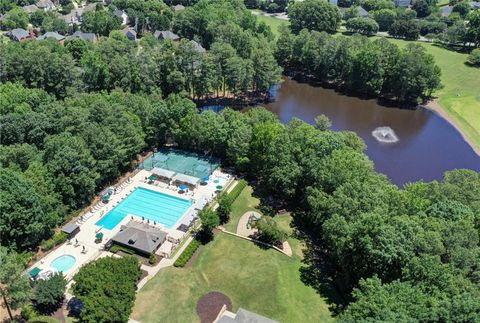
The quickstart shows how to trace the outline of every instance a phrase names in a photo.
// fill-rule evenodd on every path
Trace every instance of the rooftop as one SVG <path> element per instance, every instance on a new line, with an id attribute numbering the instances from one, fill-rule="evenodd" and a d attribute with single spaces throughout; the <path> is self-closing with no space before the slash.
<path id="1" fill-rule="evenodd" d="M 157 31 L 159 30 L 155 31 L 154 36 L 156 38 L 163 40 L 169 39 L 175 41 L 180 39 L 180 37 L 176 34 L 170 31 Z"/>
<path id="2" fill-rule="evenodd" d="M 228 315 L 224 315 L 216 322 L 219 323 L 279 323 L 279 322 L 268 318 L 250 311 L 246 310 L 242 308 L 239 308 L 238 312 L 234 315 L 234 317 Z"/>
<path id="3" fill-rule="evenodd" d="M 134 222 L 136 221 L 131 221 L 125 225 L 121 227 L 121 230 L 111 240 L 117 243 L 148 254 L 155 252 L 158 248 L 166 239 L 167 233 L 153 226 L 144 223 Z"/>
<path id="4" fill-rule="evenodd" d="M 43 40 L 50 37 L 53 38 L 54 38 L 59 41 L 66 39 L 64 38 L 66 37 L 62 35 L 57 32 L 46 32 L 46 33 L 42 35 L 37 38 L 39 40 Z"/>

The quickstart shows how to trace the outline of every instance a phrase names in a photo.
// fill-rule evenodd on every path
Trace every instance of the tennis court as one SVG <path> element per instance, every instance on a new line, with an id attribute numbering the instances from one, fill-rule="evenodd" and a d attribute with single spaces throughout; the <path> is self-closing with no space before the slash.
<path id="1" fill-rule="evenodd" d="M 157 151 L 138 166 L 142 169 L 150 170 L 155 167 L 166 169 L 176 172 L 200 178 L 208 176 L 219 166 L 219 160 L 208 155 L 200 155 L 200 154 L 173 149 Z"/>

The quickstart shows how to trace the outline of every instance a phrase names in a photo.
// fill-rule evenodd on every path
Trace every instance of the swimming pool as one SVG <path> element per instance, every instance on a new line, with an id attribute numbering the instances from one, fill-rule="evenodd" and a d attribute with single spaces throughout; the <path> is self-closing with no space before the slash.
<path id="1" fill-rule="evenodd" d="M 96 225 L 101 226 L 106 229 L 111 230 L 117 226 L 129 213 L 161 224 L 170 229 L 187 210 L 192 205 L 191 201 L 165 194 L 144 188 L 139 187 L 130 194 L 119 204 L 98 221 Z"/>
<path id="2" fill-rule="evenodd" d="M 71 255 L 62 255 L 53 260 L 50 265 L 54 268 L 58 270 L 60 272 L 65 273 L 69 271 L 74 265 L 76 261 L 75 257 Z"/>

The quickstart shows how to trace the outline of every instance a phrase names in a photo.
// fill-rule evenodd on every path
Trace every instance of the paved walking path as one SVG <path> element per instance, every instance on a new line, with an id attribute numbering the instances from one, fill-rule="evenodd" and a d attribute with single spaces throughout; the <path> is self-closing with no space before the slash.
<path id="1" fill-rule="evenodd" d="M 248 237 L 252 236 L 253 235 L 257 232 L 257 229 L 252 227 L 250 223 L 249 225 L 249 220 L 251 216 L 253 216 L 258 219 L 262 216 L 259 212 L 253 211 L 248 211 L 242 215 L 237 225 L 236 233 L 243 236 Z"/>

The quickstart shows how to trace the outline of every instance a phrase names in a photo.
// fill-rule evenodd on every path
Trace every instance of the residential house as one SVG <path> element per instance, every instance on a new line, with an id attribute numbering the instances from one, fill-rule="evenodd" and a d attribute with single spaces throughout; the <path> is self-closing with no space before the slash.
<path id="1" fill-rule="evenodd" d="M 179 41 L 180 39 L 180 37 L 174 33 L 170 31 L 160 31 L 156 30 L 154 34 L 154 37 L 160 40 L 166 40 Z"/>
<path id="2" fill-rule="evenodd" d="M 454 6 L 443 6 L 445 7 L 441 7 L 441 16 L 443 17 L 447 17 L 452 13 L 453 7 Z"/>
<path id="3" fill-rule="evenodd" d="M 120 230 L 112 239 L 113 243 L 136 251 L 137 253 L 148 256 L 155 253 L 159 248 L 167 239 L 167 233 L 152 225 L 136 222 L 132 220 L 125 225 L 122 225 Z"/>
<path id="4" fill-rule="evenodd" d="M 279 323 L 279 322 L 268 318 L 253 312 L 241 308 L 235 313 L 227 311 L 224 307 L 220 312 L 216 319 L 213 323 Z"/>
<path id="5" fill-rule="evenodd" d="M 119 9 L 115 9 L 113 12 L 113 14 L 117 17 L 119 17 L 122 21 L 122 25 L 126 25 L 128 22 L 128 15 L 124 11 Z"/>
<path id="6" fill-rule="evenodd" d="M 411 3 L 411 0 L 394 0 L 395 6 L 398 7 L 409 7 Z"/>
<path id="7" fill-rule="evenodd" d="M 93 33 L 87 33 L 79 31 L 77 31 L 72 34 L 72 35 L 67 37 L 66 39 L 68 40 L 77 38 L 83 40 L 95 42 L 97 39 L 96 35 Z"/>
<path id="8" fill-rule="evenodd" d="M 364 7 L 359 6 L 358 9 L 358 16 L 361 17 L 367 17 L 369 15 L 368 11 L 363 8 Z"/>
<path id="9" fill-rule="evenodd" d="M 12 40 L 20 42 L 21 41 L 25 41 L 23 40 L 34 38 L 34 36 L 26 30 L 21 28 L 17 28 L 12 30 L 7 33 L 7 36 L 11 38 Z"/>
<path id="10" fill-rule="evenodd" d="M 193 46 L 196 51 L 202 54 L 206 53 L 206 49 L 205 48 L 204 49 L 202 45 L 197 42 L 193 40 L 189 41 L 191 42 Z"/>
<path id="11" fill-rule="evenodd" d="M 185 9 L 185 6 L 181 5 L 182 4 L 178 4 L 174 6 L 173 5 L 173 10 L 176 11 L 181 11 Z"/>
<path id="12" fill-rule="evenodd" d="M 29 14 L 33 14 L 31 13 L 38 11 L 39 9 L 36 5 L 32 4 L 33 5 L 29 5 L 22 7 L 23 10 Z"/>
<path id="13" fill-rule="evenodd" d="M 470 6 L 472 10 L 475 10 L 480 9 L 480 2 L 475 1 L 471 1 L 473 2 L 470 2 Z"/>
<path id="14" fill-rule="evenodd" d="M 36 4 L 36 6 L 40 9 L 44 10 L 45 11 L 51 11 L 56 9 L 56 7 L 54 3 L 50 0 L 39 0 Z"/>
<path id="15" fill-rule="evenodd" d="M 65 36 L 62 35 L 57 32 L 46 32 L 46 33 L 38 37 L 37 36 L 37 40 L 44 40 L 48 38 L 55 38 L 58 42 L 63 43 L 64 39 L 65 41 Z"/>
<path id="16" fill-rule="evenodd" d="M 137 35 L 136 31 L 131 28 L 126 28 L 121 31 L 126 35 L 128 39 L 133 41 L 137 40 Z"/>

